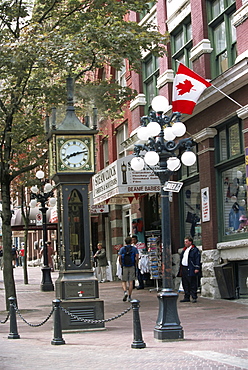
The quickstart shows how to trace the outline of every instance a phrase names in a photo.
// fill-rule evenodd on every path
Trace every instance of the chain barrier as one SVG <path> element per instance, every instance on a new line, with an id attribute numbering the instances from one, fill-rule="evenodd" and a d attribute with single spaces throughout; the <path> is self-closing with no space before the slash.
<path id="1" fill-rule="evenodd" d="M 61 310 L 66 314 L 70 316 L 70 317 L 79 321 L 85 322 L 91 324 L 96 324 L 100 323 L 109 322 L 119 318 L 123 316 L 132 309 L 132 306 L 131 306 L 119 314 L 111 318 L 98 320 L 90 319 L 84 319 L 78 316 L 73 314 L 64 308 L 60 306 Z"/>
<path id="2" fill-rule="evenodd" d="M 32 324 L 27 321 L 22 315 L 15 304 L 14 303 L 14 308 L 16 312 L 19 316 L 25 323 L 31 327 L 39 327 L 46 323 L 50 318 L 52 315 L 54 311 L 54 306 L 51 311 L 48 315 L 47 318 L 40 323 L 38 324 Z"/>
<path id="3" fill-rule="evenodd" d="M 0 322 L 1 324 L 5 324 L 8 320 L 10 316 L 10 312 L 8 312 L 7 315 L 6 319 L 1 321 Z"/>

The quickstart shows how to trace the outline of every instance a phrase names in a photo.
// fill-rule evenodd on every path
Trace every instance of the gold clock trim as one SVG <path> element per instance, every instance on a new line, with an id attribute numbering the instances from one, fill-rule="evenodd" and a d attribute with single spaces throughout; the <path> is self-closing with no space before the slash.
<path id="1" fill-rule="evenodd" d="M 74 135 L 65 135 L 61 136 L 57 136 L 56 139 L 56 147 L 57 151 L 56 155 L 57 159 L 57 172 L 71 172 L 90 173 L 94 172 L 94 144 L 93 137 L 89 135 L 78 136 Z M 61 149 L 65 143 L 72 140 L 79 141 L 83 142 L 83 143 L 88 149 L 88 160 L 81 166 L 76 167 L 68 166 L 65 164 L 61 158 Z"/>

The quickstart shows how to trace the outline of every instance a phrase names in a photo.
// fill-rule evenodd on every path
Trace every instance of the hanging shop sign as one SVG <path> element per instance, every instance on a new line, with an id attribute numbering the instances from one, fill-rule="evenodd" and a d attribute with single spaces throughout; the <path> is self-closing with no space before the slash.
<path id="1" fill-rule="evenodd" d="M 91 214 L 95 214 L 108 213 L 109 211 L 109 206 L 105 204 L 98 204 L 94 205 L 91 205 L 90 208 L 90 212 Z"/>
<path id="2" fill-rule="evenodd" d="M 210 221 L 210 213 L 209 196 L 209 187 L 208 187 L 201 189 L 201 196 L 202 214 L 202 222 L 205 222 Z"/>
<path id="3" fill-rule="evenodd" d="M 128 194 L 143 193 L 160 192 L 160 182 L 158 178 L 147 166 L 141 171 L 134 171 L 131 167 L 130 162 L 134 155 L 129 155 L 129 156 L 119 159 L 112 163 L 101 171 L 94 175 L 92 179 L 93 204 L 97 204 L 105 201 L 111 198 L 120 194 Z"/>

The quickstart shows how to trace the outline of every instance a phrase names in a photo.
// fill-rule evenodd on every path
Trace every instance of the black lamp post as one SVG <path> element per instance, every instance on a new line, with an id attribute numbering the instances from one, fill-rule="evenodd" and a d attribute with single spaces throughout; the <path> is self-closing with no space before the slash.
<path id="1" fill-rule="evenodd" d="M 186 131 L 185 125 L 179 121 L 181 114 L 178 112 L 168 116 L 162 114 L 168 106 L 168 102 L 166 98 L 161 96 L 156 96 L 151 103 L 154 110 L 150 115 L 141 118 L 142 127 L 136 133 L 140 140 L 147 140 L 146 144 L 136 144 L 134 150 L 135 156 L 131 161 L 131 166 L 134 170 L 139 171 L 143 169 L 145 162 L 154 173 L 159 178 L 161 186 L 161 207 L 162 257 L 162 290 L 158 293 L 159 305 L 158 317 L 154 331 L 154 337 L 159 340 L 168 340 L 183 339 L 183 329 L 180 323 L 177 310 L 177 304 L 178 294 L 173 291 L 171 242 L 169 192 L 166 186 L 172 174 L 180 168 L 181 162 L 185 165 L 189 166 L 194 164 L 196 160 L 196 156 L 191 150 L 194 143 L 190 138 L 184 138 L 176 142 L 173 140 L 178 136 L 183 136 Z"/>
<path id="2" fill-rule="evenodd" d="M 37 186 L 32 186 L 31 189 L 32 193 L 31 194 L 31 199 L 30 206 L 34 208 L 39 202 L 41 207 L 39 209 L 42 213 L 42 218 L 43 240 L 43 261 L 42 272 L 41 291 L 54 291 L 54 286 L 51 277 L 51 267 L 49 267 L 48 262 L 47 238 L 47 228 L 46 213 L 48 209 L 47 204 L 49 200 L 50 205 L 53 206 L 56 204 L 56 199 L 54 198 L 53 189 L 51 184 L 45 181 L 41 181 L 44 177 L 44 172 L 40 170 L 36 173 L 36 177 L 42 182 L 40 188 Z"/>

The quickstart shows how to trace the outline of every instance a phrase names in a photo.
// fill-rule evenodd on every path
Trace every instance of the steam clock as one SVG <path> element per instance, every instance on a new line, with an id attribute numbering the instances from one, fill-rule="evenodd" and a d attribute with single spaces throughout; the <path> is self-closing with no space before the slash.
<path id="1" fill-rule="evenodd" d="M 50 176 L 57 185 L 58 193 L 58 215 L 60 228 L 58 238 L 60 267 L 59 276 L 55 284 L 56 290 L 56 297 L 62 300 L 62 306 L 76 316 L 92 319 L 103 319 L 104 314 L 103 301 L 99 299 L 98 282 L 94 275 L 92 267 L 92 256 L 90 244 L 89 200 L 88 191 L 90 179 L 95 172 L 94 153 L 94 135 L 98 132 L 82 124 L 76 115 L 73 103 L 73 79 L 68 77 L 67 82 L 68 104 L 65 118 L 57 128 L 54 122 L 48 136 Z M 62 311 L 62 329 L 77 329 L 102 328 L 105 324 L 89 324 L 73 319 Z"/>

